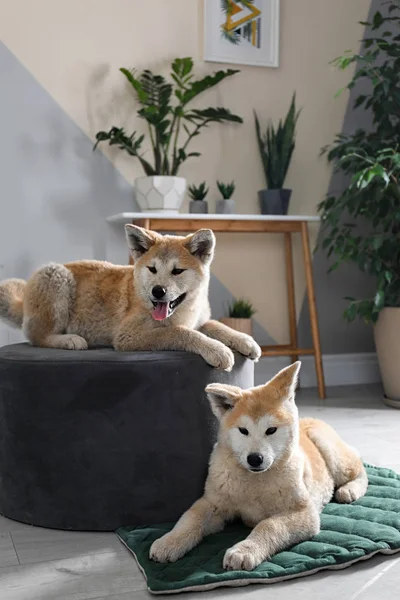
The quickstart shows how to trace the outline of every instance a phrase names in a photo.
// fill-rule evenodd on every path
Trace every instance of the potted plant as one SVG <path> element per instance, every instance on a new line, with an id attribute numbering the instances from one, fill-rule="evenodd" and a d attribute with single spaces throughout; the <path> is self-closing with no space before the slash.
<path id="1" fill-rule="evenodd" d="M 206 186 L 206 182 L 204 180 L 199 186 L 193 185 L 189 186 L 188 191 L 189 195 L 191 199 L 189 206 L 189 212 L 197 214 L 203 213 L 204 214 L 208 213 L 208 204 L 205 199 L 207 195 L 209 190 Z"/>
<path id="2" fill-rule="evenodd" d="M 261 214 L 287 214 L 292 190 L 284 188 L 284 184 L 290 164 L 295 146 L 295 142 L 296 126 L 300 111 L 296 112 L 295 94 L 293 94 L 292 101 L 284 122 L 280 119 L 277 130 L 270 121 L 264 134 L 262 134 L 259 120 L 255 111 L 254 113 L 257 138 L 262 163 L 266 180 L 267 188 L 258 192 Z"/>
<path id="3" fill-rule="evenodd" d="M 237 299 L 228 308 L 228 317 L 221 318 L 221 322 L 235 330 L 251 335 L 252 335 L 252 317 L 256 312 L 251 303 L 244 299 Z"/>
<path id="4" fill-rule="evenodd" d="M 221 214 L 230 214 L 234 213 L 235 207 L 235 202 L 232 196 L 235 190 L 235 184 L 233 180 L 231 183 L 224 183 L 220 181 L 217 181 L 217 186 L 223 198 L 216 201 L 216 213 Z"/>
<path id="5" fill-rule="evenodd" d="M 120 70 L 134 90 L 139 106 L 137 116 L 147 122 L 152 159 L 147 160 L 141 150 L 145 137 L 135 132 L 127 134 L 123 128 L 114 126 L 108 131 L 99 131 L 96 135 L 95 150 L 100 142 L 107 142 L 112 146 L 116 146 L 139 160 L 146 176 L 135 179 L 136 198 L 141 210 L 178 212 L 184 197 L 186 182 L 184 178 L 178 176 L 181 166 L 188 158 L 201 156 L 199 152 L 188 152 L 188 148 L 192 140 L 206 127 L 211 123 L 237 122 L 241 124 L 243 119 L 224 107 L 190 108 L 191 103 L 201 94 L 239 71 L 236 70 L 221 70 L 200 79 L 194 79 L 192 58 L 176 58 L 171 65 L 171 82 L 161 75 L 156 75 L 147 69 L 139 74 L 124 68 Z"/>
<path id="6" fill-rule="evenodd" d="M 334 169 L 343 173 L 349 183 L 343 191 L 327 197 L 319 206 L 322 218 L 324 239 L 322 245 L 329 255 L 335 258 L 332 269 L 344 262 L 354 262 L 359 269 L 375 278 L 376 288 L 373 298 L 348 298 L 349 303 L 344 316 L 349 322 L 359 317 L 374 325 L 376 347 L 387 403 L 400 409 L 400 162 L 400 113 L 399 109 L 400 85 L 398 65 L 400 58 L 400 10 L 398 2 L 385 2 L 385 14 L 376 11 L 372 23 L 367 24 L 370 33 L 364 38 L 362 51 L 358 54 L 347 52 L 333 62 L 341 69 L 345 69 L 353 63 L 357 64 L 356 72 L 347 87 L 351 90 L 360 79 L 368 82 L 363 87 L 364 92 L 355 99 L 354 109 L 369 109 L 372 114 L 372 127 L 368 129 L 359 129 L 348 135 L 339 134 L 332 146 L 326 149 L 328 160 L 334 163 Z"/>

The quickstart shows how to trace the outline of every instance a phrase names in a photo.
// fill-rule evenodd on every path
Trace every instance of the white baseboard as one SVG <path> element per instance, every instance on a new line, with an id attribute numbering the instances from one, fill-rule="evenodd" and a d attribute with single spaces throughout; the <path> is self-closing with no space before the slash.
<path id="1" fill-rule="evenodd" d="M 376 353 L 352 353 L 349 354 L 323 355 L 323 363 L 326 386 L 350 385 L 374 383 L 380 382 L 381 378 Z M 272 377 L 281 369 L 290 364 L 290 360 L 285 357 L 263 357 L 255 366 L 255 385 L 261 385 L 267 381 Z M 300 373 L 301 387 L 317 387 L 314 358 L 313 356 L 301 356 L 302 368 Z"/>

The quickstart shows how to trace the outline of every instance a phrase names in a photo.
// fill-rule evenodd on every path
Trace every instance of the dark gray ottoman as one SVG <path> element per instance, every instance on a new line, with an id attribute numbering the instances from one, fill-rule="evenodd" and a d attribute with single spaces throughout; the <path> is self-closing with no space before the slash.
<path id="1" fill-rule="evenodd" d="M 0 514 L 16 520 L 44 527 L 81 530 L 111 530 L 126 524 L 139 525 L 176 520 L 202 492 L 207 470 L 208 457 L 215 439 L 216 426 L 204 393 L 206 384 L 217 381 L 229 383 L 246 388 L 253 385 L 253 363 L 237 355 L 233 373 L 220 372 L 208 366 L 199 356 L 181 352 L 118 353 L 109 348 L 77 352 L 35 348 L 25 343 L 0 348 Z"/>

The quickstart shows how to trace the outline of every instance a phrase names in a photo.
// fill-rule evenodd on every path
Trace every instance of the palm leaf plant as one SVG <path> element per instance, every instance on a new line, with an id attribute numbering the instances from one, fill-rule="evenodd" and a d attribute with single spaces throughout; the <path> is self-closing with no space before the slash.
<path id="1" fill-rule="evenodd" d="M 116 146 L 138 160 L 147 176 L 163 175 L 176 176 L 184 162 L 192 157 L 200 157 L 199 151 L 189 152 L 188 147 L 201 131 L 212 123 L 243 122 L 241 117 L 232 113 L 229 109 L 222 107 L 192 108 L 191 104 L 198 96 L 216 86 L 223 80 L 236 74 L 237 70 L 221 70 L 199 79 L 194 78 L 192 57 L 174 59 L 171 66 L 170 81 L 161 75 L 154 74 L 148 69 L 137 75 L 136 70 L 119 69 L 134 90 L 139 106 L 137 112 L 138 118 L 146 120 L 152 153 L 152 159 L 145 158 L 142 148 L 145 137 L 135 131 L 129 134 L 121 127 L 113 126 L 107 131 L 99 131 L 96 135 L 95 150 L 99 143 L 106 142 L 111 146 Z"/>

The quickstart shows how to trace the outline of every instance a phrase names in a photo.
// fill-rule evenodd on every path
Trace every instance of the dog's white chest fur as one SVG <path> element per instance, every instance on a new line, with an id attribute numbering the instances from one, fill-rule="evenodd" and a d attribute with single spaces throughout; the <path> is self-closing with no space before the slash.
<path id="1" fill-rule="evenodd" d="M 240 518 L 246 525 L 253 527 L 262 520 L 290 509 L 292 505 L 307 496 L 307 491 L 301 479 L 295 483 L 289 473 L 280 473 L 279 471 L 259 473 L 250 473 L 238 465 L 226 460 L 226 456 L 215 447 L 210 466 L 210 475 L 206 486 L 207 492 L 211 493 L 219 503 L 229 508 L 232 518 Z"/>

